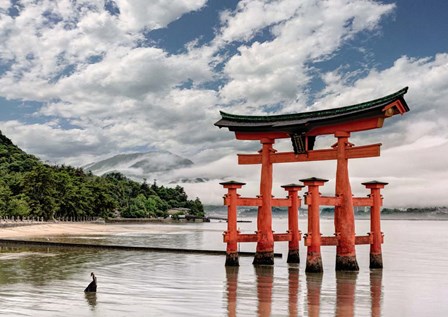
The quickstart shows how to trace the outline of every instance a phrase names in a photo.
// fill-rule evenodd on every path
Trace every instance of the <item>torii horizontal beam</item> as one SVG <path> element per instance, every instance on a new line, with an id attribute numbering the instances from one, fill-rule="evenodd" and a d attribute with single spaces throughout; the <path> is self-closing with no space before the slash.
<path id="1" fill-rule="evenodd" d="M 312 161 L 333 160 L 337 160 L 337 149 L 322 149 L 320 150 L 312 150 L 302 154 L 296 154 L 293 152 L 283 152 L 270 154 L 270 163 L 280 163 L 303 162 Z M 381 143 L 376 144 L 346 148 L 346 154 L 348 159 L 357 158 L 361 158 L 376 157 L 380 156 L 380 151 Z M 262 160 L 261 154 L 238 154 L 238 164 L 242 165 L 255 164 L 261 164 Z"/>

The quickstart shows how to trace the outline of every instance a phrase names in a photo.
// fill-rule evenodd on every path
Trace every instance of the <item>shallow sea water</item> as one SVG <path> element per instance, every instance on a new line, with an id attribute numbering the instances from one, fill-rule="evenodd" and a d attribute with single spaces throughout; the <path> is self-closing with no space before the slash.
<path id="1" fill-rule="evenodd" d="M 436 221 L 384 220 L 381 225 L 386 238 L 383 247 L 384 270 L 369 270 L 369 246 L 357 246 L 357 257 L 360 268 L 359 273 L 338 273 L 334 271 L 335 247 L 322 247 L 324 274 L 304 274 L 306 250 L 302 242 L 300 251 L 302 265 L 290 265 L 286 264 L 287 243 L 282 242 L 275 245 L 275 252 L 283 253 L 283 258 L 275 258 L 275 266 L 252 266 L 252 257 L 240 257 L 240 268 L 228 268 L 224 266 L 225 256 L 195 255 L 132 251 L 53 249 L 54 248 L 0 247 L 0 315 L 5 316 L 252 316 L 448 316 L 448 221 Z M 140 232 L 103 236 L 69 238 L 65 241 L 203 249 L 226 250 L 221 235 L 226 228 L 226 222 L 167 225 L 168 233 L 149 234 L 148 228 L 154 224 L 137 225 Z M 92 270 L 98 276 L 98 293 L 86 295 L 83 291 L 89 282 Z M 273 228 L 278 233 L 286 231 L 287 217 L 278 217 L 273 219 Z M 321 230 L 324 235 L 333 235 L 333 220 L 322 219 Z M 363 235 L 369 231 L 369 220 L 356 220 L 356 232 Z M 238 223 L 243 234 L 255 231 L 256 222 Z M 240 244 L 240 251 L 255 251 L 255 243 Z M 301 230 L 306 233 L 306 220 L 300 219 Z"/>

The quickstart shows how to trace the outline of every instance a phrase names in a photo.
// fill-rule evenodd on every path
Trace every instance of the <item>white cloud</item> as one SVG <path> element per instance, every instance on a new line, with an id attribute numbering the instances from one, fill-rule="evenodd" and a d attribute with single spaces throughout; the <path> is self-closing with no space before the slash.
<path id="1" fill-rule="evenodd" d="M 75 129 L 65 130 L 47 125 L 40 124 L 24 125 L 20 122 L 16 121 L 10 121 L 6 122 L 0 122 L 2 132 L 7 136 L 14 135 L 13 141 L 31 153 L 38 153 L 40 158 L 45 161 L 49 161 L 55 163 L 68 162 L 65 160 L 68 151 L 78 153 L 89 153 L 91 158 L 104 152 L 107 148 L 110 141 L 100 135 L 85 130 Z M 79 158 L 77 158 L 76 162 L 79 162 Z"/>
<path id="2" fill-rule="evenodd" d="M 99 1 L 96 7 L 94 2 L 89 3 L 93 10 L 81 9 L 82 3 L 76 4 L 72 2 L 62 1 L 57 5 L 51 1 L 43 1 L 38 5 L 30 4 L 24 5 L 19 16 L 13 19 L 3 15 L 8 22 L 0 36 L 0 49 L 4 62 L 8 60 L 13 63 L 11 69 L 3 75 L 1 79 L 2 86 L 1 93 L 8 98 L 19 98 L 35 100 L 43 100 L 54 97 L 53 84 L 61 76 L 68 76 L 89 59 L 94 56 L 99 56 L 124 45 L 132 46 L 137 36 L 130 34 L 116 28 L 116 18 L 101 10 L 103 2 Z"/>
<path id="3" fill-rule="evenodd" d="M 10 8 L 11 5 L 10 0 L 0 0 L 0 9 L 3 10 L 8 10 L 6 9 Z"/>
<path id="4" fill-rule="evenodd" d="M 73 75 L 62 79 L 52 87 L 57 95 L 64 95 L 66 100 L 78 101 L 89 100 L 96 98 L 106 100 L 112 97 L 120 97 L 134 99 L 144 99 L 147 94 L 161 95 L 167 93 L 172 89 L 190 79 L 200 81 L 210 77 L 208 65 L 201 60 L 191 58 L 187 55 L 170 56 L 161 49 L 148 47 L 150 48 L 119 49 L 106 55 L 102 62 L 85 66 Z"/>
<path id="5" fill-rule="evenodd" d="M 153 29 L 166 27 L 171 22 L 179 18 L 185 13 L 198 10 L 204 6 L 207 0 L 177 0 L 173 1 L 155 0 L 148 1 L 146 0 L 136 0 L 132 1 L 122 0 L 115 0 L 120 10 L 120 21 L 124 29 L 131 31 L 137 31 L 144 28 Z"/>
<path id="6" fill-rule="evenodd" d="M 288 103 L 303 99 L 301 93 L 309 83 L 311 78 L 311 71 L 308 64 L 314 61 L 325 59 L 338 50 L 342 43 L 361 31 L 376 28 L 381 17 L 391 12 L 393 5 L 384 5 L 370 1 L 361 1 L 341 0 L 339 1 L 307 1 L 303 2 L 291 1 L 272 2 L 258 1 L 243 1 L 239 3 L 239 10 L 233 15 L 227 14 L 224 19 L 226 23 L 226 27 L 222 32 L 221 38 L 225 41 L 234 40 L 247 40 L 266 27 L 271 27 L 271 31 L 274 36 L 273 40 L 262 43 L 257 42 L 239 47 L 239 54 L 233 56 L 225 66 L 224 72 L 230 79 L 220 92 L 225 101 L 229 101 L 243 99 L 252 105 L 274 104 L 279 102 Z M 244 107 L 240 107 L 237 111 L 243 111 Z"/>
<path id="7" fill-rule="evenodd" d="M 248 41 L 254 37 L 261 30 L 265 28 L 287 20 L 301 7 L 306 5 L 304 1 L 299 2 L 294 0 L 270 2 L 259 0 L 251 1 L 239 1 L 236 12 L 231 12 L 227 11 L 222 14 L 221 19 L 224 26 L 222 31 L 221 40 L 225 42 L 242 41 Z"/>
<path id="8" fill-rule="evenodd" d="M 120 16 L 111 16 L 103 7 L 104 1 L 74 2 L 62 1 L 57 4 L 51 1 L 43 1 L 37 5 L 31 3 L 24 5 L 19 16 L 13 19 L 6 15 L 2 15 L 2 31 L 0 35 L 0 49 L 2 58 L 13 62 L 12 69 L 1 78 L 2 95 L 12 98 L 22 98 L 43 100 L 67 95 L 61 86 L 67 82 L 72 82 L 70 89 L 80 91 L 79 84 L 98 84 L 91 89 L 101 92 L 102 86 L 109 87 L 117 94 L 131 95 L 140 94 L 145 90 L 158 89 L 176 83 L 177 79 L 181 82 L 189 78 L 193 79 L 204 75 L 204 70 L 197 70 L 200 63 L 197 59 L 183 56 L 168 56 L 164 51 L 154 48 L 136 48 L 137 42 L 143 35 L 137 31 L 144 27 L 151 29 L 163 27 L 184 13 L 201 8 L 205 1 L 177 1 L 168 3 L 161 1 L 149 3 L 145 1 L 119 3 L 121 12 Z M 91 65 L 91 58 L 99 59 L 99 63 Z M 66 77 L 59 83 L 58 78 Z"/>

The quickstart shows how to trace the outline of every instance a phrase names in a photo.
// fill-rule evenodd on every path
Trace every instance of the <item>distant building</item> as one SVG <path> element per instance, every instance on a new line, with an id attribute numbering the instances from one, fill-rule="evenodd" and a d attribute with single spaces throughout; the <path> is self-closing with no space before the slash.
<path id="1" fill-rule="evenodd" d="M 171 215 L 175 215 L 182 214 L 187 215 L 189 214 L 191 210 L 188 208 L 172 208 L 167 211 L 168 215 L 173 216 Z"/>

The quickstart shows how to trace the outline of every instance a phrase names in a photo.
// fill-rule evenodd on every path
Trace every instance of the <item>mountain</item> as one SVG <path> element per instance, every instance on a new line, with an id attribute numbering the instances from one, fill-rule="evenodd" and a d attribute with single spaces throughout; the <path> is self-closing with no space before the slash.
<path id="1" fill-rule="evenodd" d="M 1 169 L 0 174 L 1 179 L 4 180 L 6 176 L 9 172 L 24 172 L 32 170 L 36 165 L 41 164 L 38 158 L 25 152 L 18 147 L 7 137 L 0 132 L 0 165 Z"/>
<path id="2" fill-rule="evenodd" d="M 137 179 L 141 179 L 156 175 L 159 173 L 171 171 L 176 169 L 188 167 L 193 165 L 193 161 L 174 154 L 168 151 L 151 151 L 153 152 L 140 153 L 120 154 L 107 159 L 84 166 L 84 170 L 90 171 L 94 174 L 101 175 L 111 172 L 119 172 L 131 178 Z"/>

